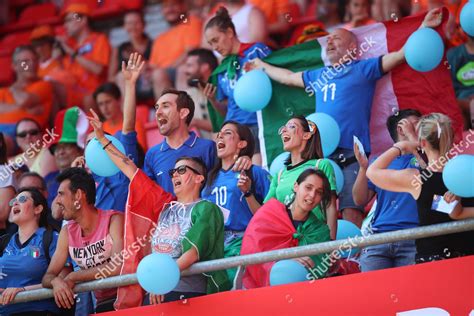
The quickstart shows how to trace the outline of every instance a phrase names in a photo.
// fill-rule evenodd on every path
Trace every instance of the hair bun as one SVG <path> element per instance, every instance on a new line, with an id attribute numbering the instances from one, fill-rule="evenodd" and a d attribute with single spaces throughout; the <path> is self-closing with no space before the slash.
<path id="1" fill-rule="evenodd" d="M 216 16 L 224 18 L 232 19 L 231 18 L 228 11 L 225 7 L 221 6 L 221 8 L 220 6 L 216 13 Z"/>

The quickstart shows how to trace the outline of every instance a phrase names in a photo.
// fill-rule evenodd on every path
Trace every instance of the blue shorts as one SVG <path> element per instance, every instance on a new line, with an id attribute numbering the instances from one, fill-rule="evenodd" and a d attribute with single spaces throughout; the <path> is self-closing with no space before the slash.
<path id="1" fill-rule="evenodd" d="M 364 213 L 363 207 L 356 205 L 353 199 L 352 194 L 352 189 L 357 177 L 359 166 L 358 162 L 356 161 L 344 166 L 344 168 L 341 167 L 343 173 L 344 179 L 344 184 L 342 189 L 338 196 L 339 202 L 339 210 L 343 211 L 346 207 L 347 208 L 357 209 Z M 336 162 L 339 158 L 343 157 L 347 160 L 355 156 L 352 150 L 341 148 L 337 148 L 333 154 L 328 157 Z"/>

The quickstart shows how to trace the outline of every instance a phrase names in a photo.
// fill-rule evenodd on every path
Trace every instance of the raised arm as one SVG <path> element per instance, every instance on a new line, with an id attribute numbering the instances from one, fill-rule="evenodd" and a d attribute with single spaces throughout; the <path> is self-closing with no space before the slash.
<path id="1" fill-rule="evenodd" d="M 271 79 L 285 85 L 299 87 L 304 88 L 304 84 L 302 74 L 302 72 L 294 72 L 290 70 L 273 66 L 265 62 L 258 58 L 256 58 L 249 62 L 244 65 L 244 70 L 249 71 L 255 69 L 261 69 L 265 71 Z"/>
<path id="2" fill-rule="evenodd" d="M 384 73 L 389 72 L 397 66 L 405 62 L 405 51 L 403 46 L 399 51 L 393 52 L 383 56 L 382 61 L 382 69 Z M 442 8 L 437 8 L 429 11 L 424 20 L 420 26 L 420 28 L 427 27 L 434 28 L 438 27 L 441 23 L 443 14 L 442 13 Z"/>
<path id="3" fill-rule="evenodd" d="M 416 199 L 418 198 L 421 192 L 421 184 L 418 169 L 391 170 L 387 169 L 389 165 L 399 154 L 415 152 L 419 144 L 415 142 L 404 141 L 402 142 L 398 142 L 384 153 L 371 164 L 367 171 L 367 177 L 377 186 L 385 190 L 396 192 L 402 192 L 409 193 Z"/>
<path id="4" fill-rule="evenodd" d="M 103 147 L 109 157 L 118 168 L 124 173 L 127 178 L 132 179 L 138 168 L 133 161 L 121 152 L 106 138 L 103 130 L 102 123 L 99 118 L 97 114 L 91 109 L 92 117 L 87 117 L 94 130 L 97 139 Z"/>
<path id="5" fill-rule="evenodd" d="M 352 189 L 353 198 L 355 203 L 360 206 L 366 206 L 367 202 L 371 200 L 375 193 L 374 191 L 368 189 L 368 181 L 366 173 L 368 166 L 368 161 L 367 157 L 361 153 L 357 145 L 358 144 L 354 144 L 354 150 L 355 156 L 359 164 L 359 171 L 355 182 Z"/>
<path id="6" fill-rule="evenodd" d="M 123 109 L 124 115 L 122 130 L 122 134 L 127 134 L 131 132 L 135 131 L 136 115 L 136 83 L 145 64 L 145 61 L 142 61 L 142 56 L 135 52 L 131 54 L 127 64 L 123 61 L 122 64 L 122 73 L 125 81 L 124 98 L 124 105 Z"/>

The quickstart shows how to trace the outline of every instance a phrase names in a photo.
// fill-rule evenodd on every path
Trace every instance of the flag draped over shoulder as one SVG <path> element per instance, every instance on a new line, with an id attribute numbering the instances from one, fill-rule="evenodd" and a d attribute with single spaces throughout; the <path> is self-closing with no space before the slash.
<path id="1" fill-rule="evenodd" d="M 242 243 L 241 255 L 250 254 L 267 251 L 294 247 L 328 241 L 330 240 L 329 229 L 327 225 L 323 222 L 318 220 L 314 214 L 310 213 L 308 219 L 296 229 L 295 229 L 284 204 L 275 199 L 271 199 L 261 207 L 258 211 L 252 218 L 245 232 Z M 246 266 L 243 282 L 246 289 L 269 286 L 269 277 L 271 269 L 275 262 L 268 262 L 262 264 Z M 324 255 L 316 255 L 311 257 L 317 267 L 320 265 Z"/>
<path id="2" fill-rule="evenodd" d="M 445 114 L 451 118 L 456 134 L 456 140 L 460 140 L 463 124 L 462 117 L 456 101 L 447 62 L 445 58 L 434 71 L 422 73 L 411 69 L 406 63 L 397 67 L 377 82 L 371 114 L 370 130 L 372 154 L 379 154 L 391 146 L 392 142 L 386 127 L 387 118 L 401 109 L 417 109 L 423 114 L 438 112 Z M 261 111 L 257 112 L 263 166 L 269 166 L 275 157 L 283 151 L 281 141 L 277 133 L 278 128 L 287 122 L 293 115 L 314 113 L 316 108 L 314 96 L 305 92 L 305 89 L 288 87 L 272 81 L 273 93 L 269 105 Z M 411 34 L 418 29 L 424 18 L 425 14 L 390 21 L 381 22 L 351 30 L 358 38 L 360 53 L 358 59 L 365 59 L 384 55 L 401 49 Z M 321 37 L 316 40 L 297 45 L 274 52 L 263 60 L 273 65 L 289 69 L 295 72 L 319 68 L 329 64 L 325 55 L 326 37 Z M 216 84 L 218 74 L 226 71 L 231 66 L 239 66 L 234 57 L 228 56 L 213 74 L 209 82 Z M 219 129 L 223 118 L 209 105 L 210 115 L 214 130 Z M 448 16 L 448 10 L 443 9 L 444 23 L 436 30 L 441 33 Z"/>
<path id="3" fill-rule="evenodd" d="M 171 194 L 165 191 L 159 186 L 151 180 L 138 168 L 129 186 L 129 194 L 126 207 L 125 217 L 123 258 L 123 263 L 120 275 L 136 273 L 138 265 L 142 258 L 151 253 L 151 240 L 154 229 L 158 221 L 159 215 L 166 203 L 170 202 L 175 199 Z M 141 306 L 144 295 L 143 289 L 138 284 L 118 288 L 117 295 L 117 299 L 114 306 L 117 310 L 122 309 Z"/>

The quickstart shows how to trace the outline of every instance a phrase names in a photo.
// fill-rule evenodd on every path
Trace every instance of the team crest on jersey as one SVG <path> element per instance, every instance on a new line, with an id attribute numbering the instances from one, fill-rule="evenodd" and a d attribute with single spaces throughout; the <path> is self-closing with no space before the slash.
<path id="1" fill-rule="evenodd" d="M 410 166 L 417 168 L 420 168 L 420 165 L 417 159 L 415 158 L 417 157 L 412 157 L 414 158 L 411 158 L 410 162 Z"/>
<path id="2" fill-rule="evenodd" d="M 40 249 L 37 247 L 32 246 L 31 248 L 30 246 L 30 253 L 32 258 L 36 259 L 40 257 Z"/>

